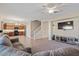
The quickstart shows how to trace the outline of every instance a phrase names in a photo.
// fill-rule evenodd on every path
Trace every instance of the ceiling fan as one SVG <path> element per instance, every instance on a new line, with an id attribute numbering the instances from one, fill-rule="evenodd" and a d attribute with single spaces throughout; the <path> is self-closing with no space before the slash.
<path id="1" fill-rule="evenodd" d="M 61 7 L 65 4 L 59 3 L 47 3 L 49 4 L 45 4 L 42 6 L 45 11 L 49 13 L 57 13 L 61 11 Z"/>

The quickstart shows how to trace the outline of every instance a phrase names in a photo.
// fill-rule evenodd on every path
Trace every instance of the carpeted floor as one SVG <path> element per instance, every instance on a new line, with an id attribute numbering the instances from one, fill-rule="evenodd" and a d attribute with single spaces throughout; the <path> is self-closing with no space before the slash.
<path id="1" fill-rule="evenodd" d="M 67 44 L 65 43 L 57 42 L 53 40 L 43 39 L 39 39 L 37 40 L 32 40 L 32 52 L 34 53 L 42 51 L 51 50 L 53 50 L 64 47 L 75 46 L 73 45 Z"/>

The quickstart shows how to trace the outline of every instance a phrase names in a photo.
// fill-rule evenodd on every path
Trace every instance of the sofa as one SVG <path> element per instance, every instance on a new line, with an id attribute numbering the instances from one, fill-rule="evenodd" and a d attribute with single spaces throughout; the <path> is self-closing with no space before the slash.
<path id="1" fill-rule="evenodd" d="M 7 35 L 4 35 L 0 37 L 0 56 L 79 56 L 79 47 L 75 46 L 72 46 L 60 48 L 54 50 L 50 50 L 37 52 L 33 54 L 31 54 L 27 52 L 22 50 L 23 49 L 16 48 L 14 47 L 9 38 Z M 16 45 L 15 44 L 15 46 L 16 46 Z"/>
<path id="2" fill-rule="evenodd" d="M 28 53 L 14 47 L 13 46 L 8 36 L 7 35 L 4 35 L 0 36 L 0 56 L 29 56 L 32 55 Z"/>
<path id="3" fill-rule="evenodd" d="M 65 48 L 61 48 L 54 50 L 43 51 L 35 53 L 33 56 L 79 56 L 79 48 L 77 47 L 63 47 Z"/>

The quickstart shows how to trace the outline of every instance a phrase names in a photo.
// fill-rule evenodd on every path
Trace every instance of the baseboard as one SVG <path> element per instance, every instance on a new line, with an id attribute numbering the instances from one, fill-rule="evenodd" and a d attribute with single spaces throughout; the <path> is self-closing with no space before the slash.
<path id="1" fill-rule="evenodd" d="M 44 39 L 48 39 L 48 37 L 45 37 L 41 38 L 35 40 Z"/>

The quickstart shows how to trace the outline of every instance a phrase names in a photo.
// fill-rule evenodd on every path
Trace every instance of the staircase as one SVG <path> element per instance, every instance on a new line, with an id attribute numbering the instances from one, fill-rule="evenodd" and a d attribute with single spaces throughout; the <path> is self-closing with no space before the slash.
<path id="1" fill-rule="evenodd" d="M 32 32 L 32 38 L 35 40 L 41 38 L 41 25 L 37 26 Z"/>

